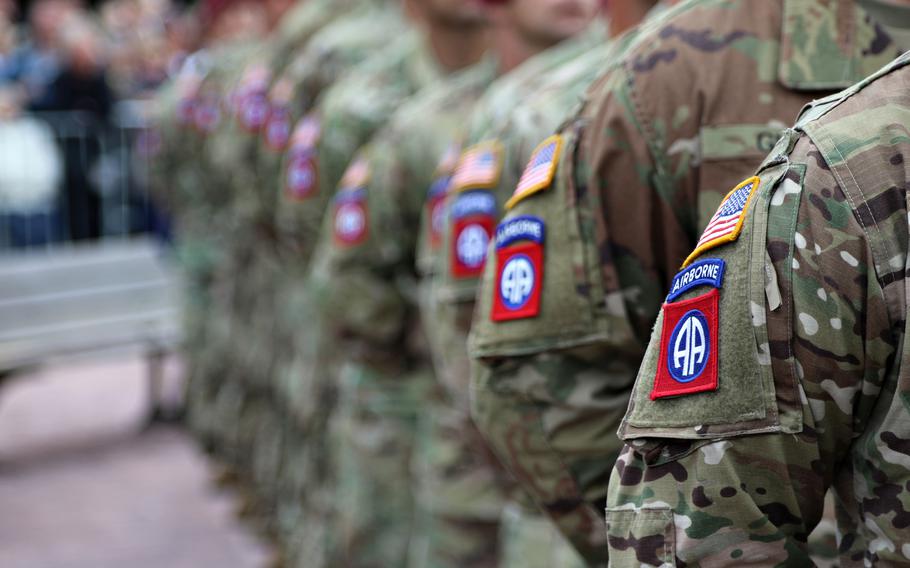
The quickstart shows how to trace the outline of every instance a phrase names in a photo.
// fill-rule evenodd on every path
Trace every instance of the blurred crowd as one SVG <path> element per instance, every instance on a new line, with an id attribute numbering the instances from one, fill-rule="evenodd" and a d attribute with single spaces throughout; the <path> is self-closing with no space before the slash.
<path id="1" fill-rule="evenodd" d="M 115 100 L 145 98 L 181 65 L 187 53 L 194 49 L 198 25 L 170 0 L 111 0 L 92 10 L 79 0 L 37 0 L 22 14 L 13 0 L 4 0 L 0 5 L 0 79 L 8 107 L 30 110 L 85 110 L 107 117 Z"/>

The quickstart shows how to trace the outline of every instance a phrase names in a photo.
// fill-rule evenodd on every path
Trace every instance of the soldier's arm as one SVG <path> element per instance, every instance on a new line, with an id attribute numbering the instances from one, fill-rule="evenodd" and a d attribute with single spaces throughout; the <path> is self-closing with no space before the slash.
<path id="1" fill-rule="evenodd" d="M 612 474 L 607 519 L 611 562 L 617 566 L 657 566 L 678 561 L 690 565 L 810 565 L 805 540 L 821 517 L 825 492 L 832 483 L 843 484 L 844 496 L 853 494 L 850 476 L 835 477 L 835 471 L 855 469 L 854 476 L 876 478 L 870 462 L 847 464 L 848 451 L 868 424 L 893 357 L 893 326 L 864 231 L 838 182 L 807 139 L 799 140 L 790 160 L 765 169 L 737 240 L 698 256 L 723 261 L 727 269 L 718 289 L 700 285 L 669 302 L 659 318 L 620 433 L 627 442 Z M 704 343 L 688 341 L 686 333 L 687 309 L 699 309 L 708 314 Z M 674 365 L 701 364 L 701 344 L 717 357 L 696 379 L 671 371 Z M 882 493 L 863 505 L 871 510 L 896 506 Z M 710 295 L 719 292 L 716 316 L 711 316 Z"/>
<path id="2" fill-rule="evenodd" d="M 603 77 L 589 94 L 589 101 L 579 118 L 562 128 L 561 148 L 553 181 L 514 201 L 500 227 L 529 216 L 544 225 L 538 310 L 511 319 L 494 319 L 508 311 L 502 300 L 504 266 L 512 254 L 513 244 L 493 245 L 480 293 L 472 334 L 474 416 L 504 462 L 592 565 L 605 561 L 603 510 L 612 461 L 622 445 L 613 434 L 623 414 L 650 324 L 641 323 L 658 312 L 666 267 L 664 250 L 688 241 L 674 210 L 652 186 L 656 179 L 664 187 L 673 181 L 668 167 L 659 168 L 630 97 L 628 76 L 622 68 Z M 604 193 L 617 192 L 611 202 L 608 220 Z M 613 230 L 612 218 L 622 222 Z M 632 240 L 638 248 L 623 245 Z"/>
<path id="3" fill-rule="evenodd" d="M 319 294 L 320 309 L 327 316 L 327 324 L 337 336 L 355 342 L 366 356 L 376 355 L 403 340 L 408 330 L 407 322 L 413 309 L 413 255 L 416 225 L 408 220 L 414 216 L 406 210 L 413 202 L 400 194 L 412 188 L 404 155 L 406 143 L 397 144 L 392 141 L 399 140 L 391 126 L 377 136 L 361 154 L 369 164 L 369 180 L 358 202 L 364 215 L 365 224 L 361 234 L 348 238 L 343 233 L 341 211 L 345 189 L 340 190 L 328 208 L 313 269 L 313 281 Z"/>

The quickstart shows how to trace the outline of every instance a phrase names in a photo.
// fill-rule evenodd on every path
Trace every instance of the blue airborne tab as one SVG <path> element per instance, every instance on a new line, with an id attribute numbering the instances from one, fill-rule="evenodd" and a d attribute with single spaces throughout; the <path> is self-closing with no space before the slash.
<path id="1" fill-rule="evenodd" d="M 497 248 L 501 248 L 518 241 L 525 240 L 543 244 L 545 233 L 545 227 L 544 223 L 540 218 L 533 216 L 520 216 L 500 223 L 496 235 L 496 244 Z"/>
<path id="2" fill-rule="evenodd" d="M 497 210 L 496 201 L 492 193 L 485 191 L 470 191 L 465 193 L 460 194 L 452 206 L 452 216 L 457 219 L 472 215 L 495 215 Z"/>
<path id="3" fill-rule="evenodd" d="M 687 291 L 695 287 L 703 285 L 708 285 L 718 289 L 721 288 L 725 267 L 725 261 L 721 259 L 703 259 L 691 264 L 677 274 L 673 279 L 670 292 L 667 297 L 666 301 L 671 302 Z"/>

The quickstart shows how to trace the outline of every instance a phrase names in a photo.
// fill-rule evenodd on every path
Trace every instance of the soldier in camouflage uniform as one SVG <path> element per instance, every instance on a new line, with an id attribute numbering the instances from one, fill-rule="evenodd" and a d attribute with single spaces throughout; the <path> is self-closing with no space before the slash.
<path id="1" fill-rule="evenodd" d="M 287 237 L 297 233 L 283 230 L 276 223 L 276 216 L 288 202 L 284 186 L 285 172 L 281 163 L 291 141 L 292 127 L 334 80 L 381 48 L 389 36 L 406 29 L 398 0 L 349 1 L 349 11 L 315 34 L 305 47 L 292 56 L 288 65 L 274 74 L 277 78 L 268 89 L 268 116 L 260 130 L 250 167 L 255 174 L 256 205 L 259 214 L 255 232 L 259 241 L 257 257 L 270 268 L 255 289 L 258 300 L 255 313 L 261 323 L 255 327 L 268 333 L 270 352 L 269 390 L 272 396 L 271 417 L 280 417 L 282 431 L 278 437 L 260 424 L 256 447 L 261 470 L 270 479 L 276 467 L 281 468 L 275 489 L 279 493 L 277 526 L 288 565 L 317 566 L 323 562 L 327 505 L 322 484 L 326 478 L 321 411 L 325 406 L 311 380 L 315 355 L 304 340 L 311 328 L 300 323 L 307 321 L 305 288 L 302 284 L 312 244 Z"/>
<path id="2" fill-rule="evenodd" d="M 341 188 L 337 217 L 327 222 L 316 273 L 329 297 L 324 309 L 333 314 L 336 333 L 349 339 L 356 338 L 352 352 L 362 353 L 364 366 L 373 369 L 373 377 L 361 376 L 353 389 L 346 389 L 356 401 L 341 407 L 349 411 L 359 407 L 357 421 L 376 430 L 382 421 L 399 444 L 378 446 L 383 455 L 370 455 L 361 449 L 363 465 L 352 464 L 351 469 L 375 472 L 370 463 L 398 464 L 397 475 L 383 469 L 382 474 L 396 480 L 394 487 L 385 482 L 385 491 L 398 491 L 406 503 L 409 491 L 406 458 L 417 443 L 430 449 L 418 459 L 416 484 L 419 488 L 420 530 L 412 547 L 412 565 L 481 566 L 497 562 L 497 529 L 507 482 L 493 465 L 481 439 L 467 427 L 467 402 L 453 410 L 449 392 L 422 414 L 429 427 L 415 440 L 417 412 L 435 399 L 428 395 L 428 385 L 419 380 L 423 355 L 419 348 L 389 350 L 391 345 L 415 334 L 415 262 L 428 289 L 439 236 L 434 234 L 434 208 L 452 172 L 464 126 L 463 117 L 478 97 L 478 73 L 434 89 L 409 102 L 396 116 L 389 128 L 372 140 L 365 156 L 371 174 L 365 188 Z M 355 205 L 367 214 L 363 236 L 344 236 L 342 216 Z M 516 35 L 531 44 L 518 22 L 501 19 L 497 34 Z M 541 63 L 522 75 L 528 85 L 548 67 Z M 511 52 L 500 58 L 499 68 L 519 63 Z M 521 4 L 515 9 L 547 12 L 544 5 Z M 432 312 L 423 313 L 430 336 L 435 325 Z M 547 31 L 560 30 L 565 21 L 557 19 Z M 553 554 L 533 559 L 543 566 Z M 594 2 L 584 8 L 591 14 Z M 553 48 L 562 56 L 567 50 Z M 542 55 L 534 59 L 556 59 Z"/>
<path id="3" fill-rule="evenodd" d="M 477 361 L 472 371 L 473 414 L 501 458 L 586 557 L 606 560 L 604 508 L 612 460 L 621 447 L 613 434 L 623 414 L 649 332 L 670 281 L 729 187 L 752 171 L 787 122 L 805 102 L 870 72 L 899 52 L 883 26 L 854 1 L 778 0 L 767 2 L 696 0 L 678 5 L 649 27 L 589 90 L 580 112 L 539 149 L 509 202 L 484 274 L 469 348 Z"/>
<path id="4" fill-rule="evenodd" d="M 258 167 L 259 135 L 270 118 L 269 87 L 291 59 L 319 31 L 316 27 L 338 16 L 354 2 L 322 3 L 302 4 L 268 39 L 257 46 L 245 66 L 239 58 L 235 63 L 242 71 L 237 81 L 229 87 L 227 120 L 223 120 L 209 138 L 206 147 L 211 169 L 211 182 L 219 186 L 224 197 L 220 203 L 220 223 L 223 227 L 228 258 L 224 273 L 232 292 L 229 306 L 232 349 L 229 369 L 241 382 L 242 404 L 236 429 L 239 436 L 237 453 L 244 462 L 239 464 L 267 511 L 278 505 L 278 473 L 281 463 L 285 427 L 284 408 L 273 391 L 273 379 L 282 344 L 277 340 L 275 293 L 280 264 L 277 257 L 273 230 L 274 194 Z M 396 18 L 398 11 L 394 7 L 388 11 Z"/>
<path id="5" fill-rule="evenodd" d="M 223 331 L 223 319 L 217 317 L 213 284 L 220 254 L 209 229 L 212 210 L 205 187 L 206 174 L 203 167 L 202 143 L 220 117 L 220 102 L 215 79 L 224 68 L 223 63 L 248 50 L 253 38 L 261 36 L 264 19 L 232 17 L 238 13 L 259 14 L 259 8 L 248 3 L 236 3 L 226 7 L 221 13 L 211 14 L 209 48 L 190 59 L 192 63 L 176 82 L 177 102 L 173 117 L 176 128 L 163 140 L 161 154 L 172 158 L 169 163 L 171 184 L 168 190 L 177 228 L 177 250 L 187 277 L 189 305 L 190 350 L 189 421 L 210 449 L 224 448 L 223 439 L 220 435 L 218 401 L 221 384 L 221 356 L 229 350 Z M 238 20 L 244 27 L 239 29 L 234 28 Z"/>
<path id="6" fill-rule="evenodd" d="M 615 566 L 725 565 L 810 565 L 806 538 L 821 517 L 826 488 L 836 494 L 840 566 L 892 566 L 910 564 L 910 460 L 908 456 L 908 346 L 905 341 L 908 307 L 908 160 L 910 147 L 910 57 L 904 56 L 875 76 L 839 94 L 808 106 L 794 130 L 788 130 L 758 171 L 729 195 L 718 214 L 734 222 L 726 231 L 718 222 L 705 232 L 679 275 L 659 318 L 619 434 L 627 441 L 612 476 L 607 517 L 611 561 Z M 685 278 L 700 270 L 702 279 Z"/>
<path id="7" fill-rule="evenodd" d="M 453 523 L 442 532 L 432 510 L 426 507 L 413 525 L 411 511 L 438 487 L 428 487 L 411 477 L 421 478 L 426 464 L 412 464 L 418 410 L 434 399 L 433 385 L 427 367 L 427 355 L 416 324 L 416 311 L 400 290 L 414 287 L 413 258 L 426 192 L 436 178 L 445 178 L 451 171 L 458 152 L 450 147 L 461 125 L 460 121 L 496 74 L 496 58 L 488 57 L 476 65 L 410 98 L 361 152 L 370 176 L 365 185 L 363 205 L 367 216 L 367 232 L 362 239 L 340 239 L 334 222 L 339 215 L 329 215 L 314 267 L 319 299 L 328 299 L 324 309 L 333 315 L 332 330 L 342 336 L 354 357 L 343 376 L 351 380 L 356 365 L 364 369 L 356 379 L 344 384 L 339 412 L 339 440 L 347 451 L 340 454 L 338 498 L 341 530 L 349 533 L 352 541 L 358 532 L 382 530 L 405 540 L 401 546 L 410 548 L 408 566 L 475 566 L 495 558 L 496 531 L 487 524 Z M 391 281 L 368 273 L 368 269 L 380 264 L 398 273 Z M 469 510 L 477 494 L 461 489 L 462 510 Z M 488 510 L 497 510 L 496 488 L 480 496 L 493 498 L 493 503 L 480 503 Z M 335 200 L 341 200 L 351 189 L 342 187 Z M 382 437 L 374 441 L 369 440 L 369 430 Z M 356 546 L 350 554 L 363 554 L 364 550 Z M 488 478 L 474 481 L 489 485 Z"/>
<path id="8" fill-rule="evenodd" d="M 338 178 L 360 145 L 387 121 L 392 112 L 407 98 L 419 90 L 437 83 L 449 74 L 476 61 L 483 52 L 484 26 L 475 7 L 429 0 L 414 5 L 421 30 L 408 34 L 357 67 L 322 96 L 316 109 L 299 123 L 288 145 L 288 161 L 281 184 L 283 200 L 278 212 L 279 229 L 283 237 L 303 255 L 295 261 L 294 274 L 306 267 L 316 231 L 331 194 L 328 185 Z M 314 385 L 332 388 L 337 380 L 333 369 L 338 347 L 321 342 L 308 293 L 299 280 L 288 284 L 289 297 L 295 301 L 296 328 L 305 327 L 299 333 L 298 350 L 307 356 L 296 364 L 308 386 L 292 386 L 294 399 L 300 402 L 300 412 L 310 427 L 321 429 L 329 407 L 326 397 Z M 366 511 L 351 511 L 342 504 L 334 504 L 342 513 L 336 548 L 341 557 L 336 562 L 355 565 L 401 565 L 406 554 L 409 532 L 393 522 L 398 513 L 393 507 L 385 511 L 382 519 L 371 518 Z M 359 168 L 351 167 L 348 183 L 359 183 Z M 321 454 L 336 445 L 315 441 Z M 343 474 L 358 474 L 353 468 L 341 467 Z M 447 45 L 450 51 L 446 53 L 439 51 Z"/>

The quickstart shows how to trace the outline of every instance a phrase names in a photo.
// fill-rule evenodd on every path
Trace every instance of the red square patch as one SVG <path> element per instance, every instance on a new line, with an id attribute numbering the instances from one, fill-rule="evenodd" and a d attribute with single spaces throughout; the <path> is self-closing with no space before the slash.
<path id="1" fill-rule="evenodd" d="M 718 315 L 719 291 L 715 289 L 697 298 L 663 305 L 664 316 L 661 334 L 658 368 L 650 398 L 655 399 L 717 390 L 718 384 Z"/>
<path id="2" fill-rule="evenodd" d="M 316 192 L 318 179 L 317 174 L 317 166 L 315 156 L 312 152 L 293 156 L 288 162 L 286 174 L 286 192 L 289 197 L 295 200 L 303 200 L 313 196 Z"/>
<path id="3" fill-rule="evenodd" d="M 526 243 L 497 250 L 497 275 L 491 319 L 498 322 L 533 317 L 539 314 L 543 271 L 543 257 L 542 246 L 537 243 Z"/>
<path id="4" fill-rule="evenodd" d="M 454 277 L 459 279 L 479 276 L 482 272 L 486 258 L 488 246 L 491 240 L 496 222 L 492 215 L 478 214 L 453 219 L 452 248 L 452 273 Z"/>
<path id="5" fill-rule="evenodd" d="M 445 224 L 446 204 L 446 196 L 444 192 L 430 196 L 427 202 L 427 215 L 428 221 L 429 243 L 432 250 L 437 250 L 441 247 L 443 239 L 443 232 Z"/>
<path id="6" fill-rule="evenodd" d="M 361 196 L 361 192 L 356 192 L 351 196 L 344 195 L 336 201 L 334 215 L 334 232 L 336 242 L 341 246 L 353 246 L 361 243 L 366 239 L 368 232 L 368 213 L 365 196 Z"/>

